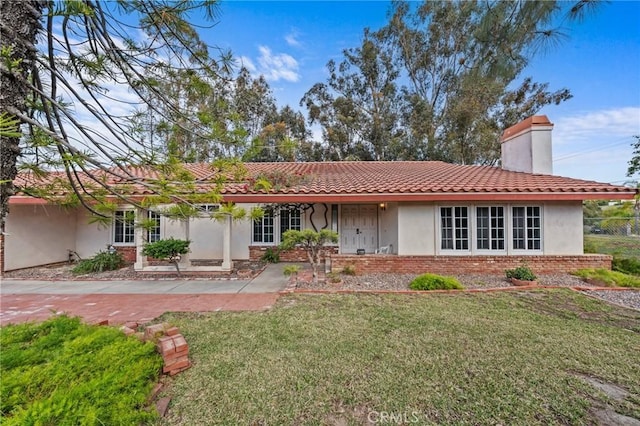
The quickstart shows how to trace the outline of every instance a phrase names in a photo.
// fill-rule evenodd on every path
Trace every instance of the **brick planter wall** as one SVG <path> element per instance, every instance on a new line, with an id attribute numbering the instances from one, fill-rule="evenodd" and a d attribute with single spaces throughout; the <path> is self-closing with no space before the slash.
<path id="1" fill-rule="evenodd" d="M 136 260 L 136 247 L 134 246 L 116 246 L 115 248 L 117 252 L 121 254 L 122 255 L 125 262 L 130 263 L 134 263 Z"/>
<path id="2" fill-rule="evenodd" d="M 584 268 L 602 268 L 611 269 L 612 256 L 602 255 L 541 256 L 408 256 L 386 255 L 360 255 L 332 254 L 331 259 L 331 270 L 337 272 L 347 265 L 354 266 L 357 275 L 369 273 L 412 273 L 416 274 L 429 272 L 439 274 L 453 275 L 457 274 L 474 273 L 503 274 L 505 269 L 510 269 L 520 266 L 524 261 L 537 274 L 570 272 Z"/>
<path id="3" fill-rule="evenodd" d="M 295 248 L 295 249 L 284 251 L 279 251 L 280 257 L 280 261 L 287 262 L 308 262 L 308 257 L 306 252 L 300 248 Z M 277 249 L 277 246 L 249 246 L 249 250 L 250 260 L 255 261 L 260 260 L 264 254 L 267 248 Z M 334 247 L 325 249 L 326 252 L 338 253 L 338 247 Z"/>

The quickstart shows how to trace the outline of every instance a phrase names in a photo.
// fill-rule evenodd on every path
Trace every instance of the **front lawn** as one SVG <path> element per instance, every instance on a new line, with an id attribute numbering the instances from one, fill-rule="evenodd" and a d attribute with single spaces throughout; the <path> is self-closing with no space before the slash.
<path id="1" fill-rule="evenodd" d="M 163 360 L 156 352 L 153 344 L 143 343 L 132 337 L 127 337 L 116 328 L 85 325 L 77 318 L 62 316 L 37 324 L 32 323 L 6 326 L 0 329 L 0 423 L 7 425 L 134 425 L 152 421 L 157 417 L 154 407 L 148 408 L 148 400 L 153 384 L 157 381 Z"/>
<path id="2" fill-rule="evenodd" d="M 165 424 L 364 424 L 368 421 L 391 424 L 596 424 L 593 410 L 606 404 L 617 412 L 640 418 L 640 312 L 617 308 L 567 290 L 506 293 L 409 296 L 397 295 L 294 295 L 281 298 L 272 311 L 256 313 L 168 314 L 164 320 L 179 326 L 189 343 L 194 367 L 176 378 L 168 392 L 173 398 Z M 623 401 L 610 400 L 582 379 L 586 375 L 628 390 L 629 394 Z"/>

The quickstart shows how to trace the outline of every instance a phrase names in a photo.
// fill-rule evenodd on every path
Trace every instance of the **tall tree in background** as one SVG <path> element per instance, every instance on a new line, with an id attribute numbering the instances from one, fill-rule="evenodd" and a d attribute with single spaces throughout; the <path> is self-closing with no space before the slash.
<path id="1" fill-rule="evenodd" d="M 264 162 L 295 161 L 303 161 L 313 157 L 313 149 L 310 142 L 310 133 L 307 129 L 305 119 L 302 113 L 294 110 L 288 105 L 267 115 L 264 119 L 264 125 L 260 133 L 253 138 L 250 146 L 243 157 L 243 161 Z"/>
<path id="2" fill-rule="evenodd" d="M 579 18 L 598 5 L 598 1 L 582 0 L 574 3 L 515 1 L 424 2 L 418 5 L 398 0 L 393 3 L 388 24 L 376 32 L 365 31 L 365 43 L 372 43 L 371 51 L 382 52 L 392 67 L 378 69 L 380 73 L 379 81 L 388 81 L 388 87 L 398 87 L 399 99 L 392 93 L 376 90 L 377 100 L 398 106 L 388 110 L 378 110 L 387 129 L 402 129 L 402 133 L 386 134 L 386 145 L 395 147 L 387 152 L 385 159 L 441 160 L 465 164 L 494 164 L 499 158 L 499 136 L 503 129 L 535 113 L 545 105 L 559 103 L 571 97 L 569 90 L 549 91 L 547 83 L 540 83 L 522 75 L 530 59 L 556 35 L 555 23 L 564 16 L 568 19 Z M 308 109 L 309 121 L 323 125 L 325 144 L 330 148 L 337 143 L 346 144 L 353 143 L 354 135 L 366 134 L 371 125 L 361 114 L 370 104 L 362 99 L 359 90 L 342 90 L 344 85 L 335 84 L 353 81 L 370 82 L 368 71 L 373 68 L 381 55 L 362 55 L 355 74 L 350 67 L 336 67 L 332 61 L 327 65 L 330 75 L 327 85 L 317 84 L 302 98 Z M 346 50 L 344 63 L 353 64 L 353 50 Z M 373 150 L 357 156 L 362 159 L 376 159 L 382 157 L 370 155 Z M 369 143 L 376 142 L 375 133 L 366 136 Z"/>
<path id="3" fill-rule="evenodd" d="M 160 162 L 148 141 L 136 138 L 129 125 L 129 111 L 141 105 L 153 105 L 160 114 L 180 111 L 179 105 L 156 79 L 147 78 L 143 70 L 161 66 L 197 70 L 205 75 L 215 75 L 220 69 L 212 66 L 209 47 L 202 42 L 190 20 L 193 16 L 213 22 L 217 12 L 215 0 L 195 1 L 144 0 L 135 2 L 77 1 L 25 1 L 1 1 L 0 68 L 1 74 L 0 111 L 18 119 L 23 123 L 25 153 L 20 160 L 20 166 L 36 178 L 49 169 L 64 170 L 67 179 L 59 179 L 54 183 L 73 194 L 70 203 L 80 204 L 97 214 L 107 215 L 105 197 L 109 195 L 129 201 L 125 192 L 106 184 L 111 176 L 124 184 L 131 183 L 145 186 L 150 191 L 178 200 L 187 195 L 192 179 L 178 165 L 179 159 L 165 157 L 156 182 L 140 180 L 129 171 L 132 164 L 151 166 Z M 17 190 L 46 198 L 49 187 L 43 192 L 27 186 L 15 188 L 13 184 L 21 149 L 21 138 L 3 134 L 0 175 L 0 231 L 4 231 L 4 219 L 8 210 L 8 199 Z M 229 56 L 223 56 L 218 62 L 222 68 Z M 187 183 L 182 189 L 177 182 L 182 179 Z M 185 122 L 179 124 L 185 129 L 189 129 Z M 133 39 L 130 34 L 145 36 Z"/>
<path id="4" fill-rule="evenodd" d="M 633 136 L 636 140 L 632 145 L 633 152 L 632 157 L 628 162 L 629 166 L 627 172 L 627 176 L 630 177 L 637 173 L 640 173 L 640 135 Z"/>
<path id="5" fill-rule="evenodd" d="M 319 123 L 322 127 L 330 158 L 339 160 L 353 158 L 372 160 L 382 160 L 398 158 L 399 153 L 395 151 L 394 143 L 399 137 L 398 121 L 399 103 L 396 82 L 399 72 L 389 51 L 370 36 L 366 29 L 361 47 L 344 50 L 345 60 L 338 65 L 332 60 L 326 65 L 330 75 L 326 84 L 322 83 L 315 84 L 304 96 L 302 101 L 309 111 L 309 122 Z"/>

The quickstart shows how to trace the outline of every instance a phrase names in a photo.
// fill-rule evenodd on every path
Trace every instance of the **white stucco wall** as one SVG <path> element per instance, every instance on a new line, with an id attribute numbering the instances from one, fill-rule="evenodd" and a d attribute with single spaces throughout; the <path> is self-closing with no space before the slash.
<path id="1" fill-rule="evenodd" d="M 5 251 L 5 270 L 10 270 L 64 261 L 68 260 L 68 250 L 75 250 L 76 232 L 76 211 L 69 211 L 53 205 L 12 205 L 6 220 Z"/>
<path id="2" fill-rule="evenodd" d="M 76 251 L 83 259 L 92 257 L 98 252 L 106 249 L 108 244 L 112 243 L 112 224 L 89 224 L 90 214 L 83 209 L 79 209 L 76 214 L 77 224 L 76 241 L 75 243 Z"/>
<path id="3" fill-rule="evenodd" d="M 574 255 L 583 254 L 583 214 L 582 203 L 578 201 L 566 203 L 547 203 L 544 207 L 543 227 L 544 237 L 544 254 L 555 255 Z"/>
<path id="4" fill-rule="evenodd" d="M 435 213 L 434 206 L 429 204 L 400 204 L 398 207 L 398 241 L 397 254 L 402 255 L 434 255 L 436 238 L 435 231 Z"/>
<path id="5" fill-rule="evenodd" d="M 506 170 L 531 173 L 553 174 L 551 130 L 553 126 L 537 126 L 521 133 L 503 142 L 501 146 L 501 161 L 502 167 Z"/>
<path id="6" fill-rule="evenodd" d="M 398 203 L 386 203 L 386 210 L 379 210 L 379 245 L 380 247 L 392 245 L 392 253 L 395 254 L 398 252 Z"/>

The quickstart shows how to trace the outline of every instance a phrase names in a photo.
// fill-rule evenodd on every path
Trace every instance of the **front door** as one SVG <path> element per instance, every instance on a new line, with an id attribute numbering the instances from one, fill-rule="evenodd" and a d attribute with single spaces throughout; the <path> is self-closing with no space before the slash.
<path id="1" fill-rule="evenodd" d="M 377 248 L 377 205 L 343 205 L 341 209 L 341 227 L 340 231 L 341 237 L 341 253 L 347 254 L 352 253 L 356 253 L 358 249 L 364 249 L 366 253 L 374 253 Z"/>

